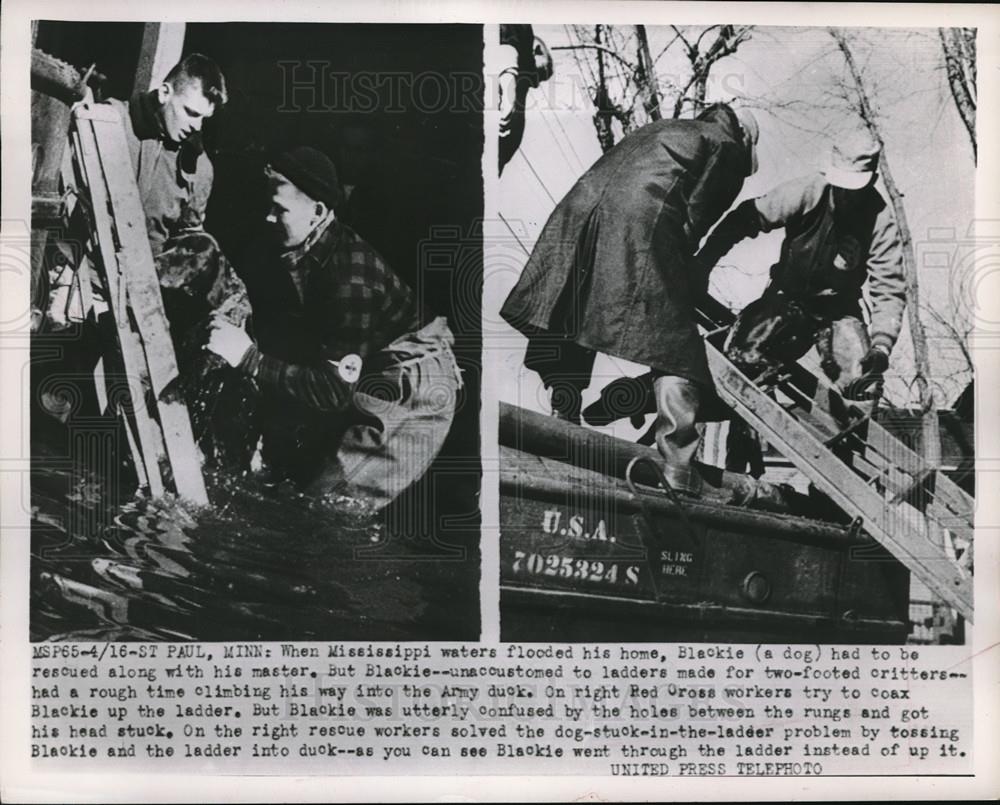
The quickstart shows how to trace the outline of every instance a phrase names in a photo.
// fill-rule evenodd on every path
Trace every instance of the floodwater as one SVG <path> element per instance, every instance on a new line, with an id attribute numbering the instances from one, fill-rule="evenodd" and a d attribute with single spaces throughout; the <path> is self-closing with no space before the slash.
<path id="1" fill-rule="evenodd" d="M 449 533 L 448 542 L 433 537 L 433 527 L 410 528 L 384 516 L 377 521 L 315 504 L 288 490 L 273 491 L 244 479 L 208 478 L 212 507 L 195 508 L 173 499 L 138 498 L 75 461 L 41 453 L 33 438 L 31 541 L 32 640 L 208 640 L 476 640 L 479 633 L 479 570 L 478 525 Z"/>
<path id="2" fill-rule="evenodd" d="M 245 473 L 214 471 L 205 477 L 212 506 L 195 508 L 174 499 L 136 498 L 136 483 L 123 433 L 114 418 L 101 417 L 93 391 L 94 331 L 85 328 L 78 334 L 70 330 L 33 337 L 31 439 L 31 635 L 33 640 L 476 640 L 479 636 L 479 570 L 478 465 L 456 478 L 453 467 L 446 484 L 425 478 L 375 521 L 352 512 L 346 502 L 318 504 L 287 489 L 271 490 Z M 244 384 L 224 380 L 240 376 L 202 348 L 208 328 L 184 325 L 178 349 L 184 392 L 200 448 L 216 467 L 248 466 L 254 442 L 246 438 L 252 414 Z M 207 320 L 202 308 L 188 310 L 174 305 L 188 323 Z M 46 399 L 66 408 L 65 425 L 58 424 Z M 241 295 L 235 290 L 227 296 L 229 308 L 239 308 Z"/>

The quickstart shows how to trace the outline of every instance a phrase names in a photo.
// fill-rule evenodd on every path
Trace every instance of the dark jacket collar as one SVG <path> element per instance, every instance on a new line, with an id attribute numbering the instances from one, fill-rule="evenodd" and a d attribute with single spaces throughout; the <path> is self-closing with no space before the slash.
<path id="1" fill-rule="evenodd" d="M 289 268 L 300 266 L 307 261 L 322 263 L 328 254 L 336 235 L 332 230 L 339 225 L 338 220 L 332 216 L 321 224 L 319 230 L 313 230 L 301 244 L 289 250 L 279 253 L 279 260 Z"/>
<path id="2" fill-rule="evenodd" d="M 136 135 L 140 140 L 163 139 L 164 134 L 160 114 L 160 107 L 155 90 L 143 93 L 138 93 L 131 98 L 129 105 L 129 112 L 133 130 Z"/>
<path id="3" fill-rule="evenodd" d="M 346 226 L 335 218 L 329 224 L 324 231 L 303 256 L 300 265 L 307 266 L 309 271 L 318 266 L 322 266 L 327 262 L 330 255 L 342 237 L 346 235 Z"/>
<path id="4" fill-rule="evenodd" d="M 278 254 L 277 258 L 286 271 L 303 275 L 303 304 L 311 297 L 308 291 L 315 281 L 321 281 L 326 273 L 323 269 L 327 265 L 331 254 L 337 247 L 343 237 L 347 236 L 347 228 L 335 218 L 326 226 L 324 230 L 308 247 L 306 251 L 296 253 L 296 250 Z"/>

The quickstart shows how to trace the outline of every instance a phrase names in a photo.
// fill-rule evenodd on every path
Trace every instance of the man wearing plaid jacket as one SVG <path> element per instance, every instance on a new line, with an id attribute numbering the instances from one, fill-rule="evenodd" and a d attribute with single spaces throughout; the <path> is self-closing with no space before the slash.
<path id="1" fill-rule="evenodd" d="M 282 154 L 267 168 L 271 199 L 267 223 L 277 248 L 257 250 L 237 269 L 247 288 L 253 313 L 252 335 L 222 320 L 216 321 L 208 347 L 250 378 L 260 391 L 258 419 L 263 442 L 263 457 L 272 473 L 294 481 L 309 494 L 356 500 L 376 510 L 383 508 L 426 471 L 446 438 L 453 416 L 460 379 L 451 347 L 454 340 L 444 318 L 425 318 L 411 291 L 372 247 L 335 217 L 341 191 L 332 162 L 317 150 L 302 146 Z"/>

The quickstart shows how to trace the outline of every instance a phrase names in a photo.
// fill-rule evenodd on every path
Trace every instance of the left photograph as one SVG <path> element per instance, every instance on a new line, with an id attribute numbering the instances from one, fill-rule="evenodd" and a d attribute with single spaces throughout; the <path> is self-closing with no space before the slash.
<path id="1" fill-rule="evenodd" d="M 483 178 L 483 33 L 478 25 L 67 22 L 39 20 L 32 24 L 31 97 L 31 636 L 33 640 L 478 640 L 480 633 L 480 414 Z"/>

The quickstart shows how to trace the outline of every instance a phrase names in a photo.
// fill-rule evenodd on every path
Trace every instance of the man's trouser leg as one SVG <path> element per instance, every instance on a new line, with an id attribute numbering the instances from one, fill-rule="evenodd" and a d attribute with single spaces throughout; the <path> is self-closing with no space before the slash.
<path id="1" fill-rule="evenodd" d="M 524 361 L 525 367 L 538 373 L 550 394 L 550 404 L 554 415 L 576 424 L 580 424 L 582 405 L 582 392 L 589 386 L 596 355 L 594 351 L 568 340 L 560 340 L 554 335 L 540 334 L 530 337 Z"/>
<path id="2" fill-rule="evenodd" d="M 833 320 L 820 330 L 817 340 L 817 349 L 820 355 L 824 371 L 842 393 L 846 393 L 851 385 L 862 376 L 861 362 L 870 347 L 870 339 L 864 323 L 855 315 L 847 315 Z"/>
<path id="3" fill-rule="evenodd" d="M 397 339 L 385 350 L 398 357 L 398 362 L 373 378 L 369 387 L 363 378 L 354 392 L 354 407 L 367 416 L 367 422 L 352 425 L 344 432 L 335 454 L 327 458 L 320 473 L 305 487 L 308 493 L 323 496 L 344 496 L 363 503 L 373 511 L 382 510 L 424 474 L 437 456 L 447 436 L 455 413 L 458 392 L 462 384 L 452 349 L 453 337 L 443 318 L 438 318 L 420 330 Z M 384 399 L 384 392 L 394 385 L 398 390 L 398 399 Z"/>
<path id="4" fill-rule="evenodd" d="M 869 349 L 870 341 L 865 324 L 854 314 L 834 319 L 820 329 L 817 335 L 816 346 L 824 372 L 844 396 L 850 399 L 852 391 L 849 387 L 862 376 L 861 361 Z M 852 445 L 853 440 L 844 440 L 833 450 L 844 462 L 850 462 L 852 453 L 855 449 Z M 878 402 L 873 398 L 865 400 L 852 400 L 852 404 L 868 415 Z M 869 393 L 877 391 L 870 387 Z M 823 393 L 818 389 L 817 394 Z"/>
<path id="5" fill-rule="evenodd" d="M 666 479 L 676 489 L 698 494 L 701 488 L 701 476 L 692 464 L 701 438 L 696 425 L 696 420 L 701 394 L 698 384 L 686 378 L 668 375 L 659 375 L 654 378 L 653 385 L 656 408 L 656 444 L 664 460 Z"/>

